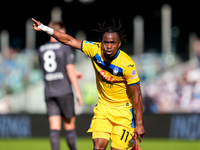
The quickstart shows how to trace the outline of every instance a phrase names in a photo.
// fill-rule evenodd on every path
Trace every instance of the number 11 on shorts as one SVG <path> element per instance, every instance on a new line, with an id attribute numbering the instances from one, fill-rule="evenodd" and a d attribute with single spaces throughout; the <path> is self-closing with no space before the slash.
<path id="1" fill-rule="evenodd" d="M 122 132 L 121 140 L 125 140 L 123 141 L 126 142 L 129 135 L 129 132 L 124 129 L 123 130 L 123 134 Z"/>

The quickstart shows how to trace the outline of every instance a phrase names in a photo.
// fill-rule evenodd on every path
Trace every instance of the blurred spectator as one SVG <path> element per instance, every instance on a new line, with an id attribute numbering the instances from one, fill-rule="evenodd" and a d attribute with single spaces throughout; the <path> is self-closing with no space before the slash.
<path id="1" fill-rule="evenodd" d="M 192 68 L 190 65 L 187 69 L 187 66 L 180 75 L 175 76 L 175 73 L 171 72 L 168 72 L 164 73 L 160 80 L 158 78 L 157 82 L 148 86 L 147 87 L 146 93 L 144 97 L 144 102 L 146 110 L 146 112 L 155 113 L 175 113 L 179 112 L 179 113 L 183 112 L 192 113 L 200 113 L 200 68 L 196 67 Z M 155 109 L 152 109 L 152 105 Z"/>
<path id="2" fill-rule="evenodd" d="M 158 108 L 156 104 L 157 102 L 156 103 L 157 97 L 157 87 L 153 84 L 148 85 L 145 89 L 146 93 L 146 95 L 143 99 L 144 103 L 144 112 L 148 114 L 149 113 L 156 113 L 158 112 Z"/>
<path id="3" fill-rule="evenodd" d="M 1 98 L 6 95 L 9 94 L 17 92 L 26 87 L 28 86 L 26 85 L 32 84 L 32 80 L 30 80 L 30 76 L 32 76 L 32 73 L 35 73 L 35 70 L 38 70 L 37 57 L 37 53 L 33 50 L 18 50 L 11 48 L 6 48 L 8 49 L 2 51 L 2 53 L 0 53 L 0 66 L 1 64 L 0 73 L 0 98 Z M 42 80 L 42 75 L 41 71 L 39 72 L 37 72 L 38 80 L 34 82 L 36 82 L 40 80 Z"/>

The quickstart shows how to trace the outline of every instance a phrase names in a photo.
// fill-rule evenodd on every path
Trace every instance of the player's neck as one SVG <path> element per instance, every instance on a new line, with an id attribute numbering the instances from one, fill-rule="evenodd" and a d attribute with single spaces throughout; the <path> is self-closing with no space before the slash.
<path id="1" fill-rule="evenodd" d="M 51 37 L 50 40 L 51 44 L 52 43 L 58 42 L 55 38 Z"/>

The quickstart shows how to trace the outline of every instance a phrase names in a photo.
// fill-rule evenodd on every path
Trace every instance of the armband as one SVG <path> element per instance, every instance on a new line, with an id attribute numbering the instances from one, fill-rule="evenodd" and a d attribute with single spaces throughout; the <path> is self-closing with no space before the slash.
<path id="1" fill-rule="evenodd" d="M 42 24 L 37 27 L 39 28 L 43 31 L 50 35 L 52 35 L 54 33 L 54 29 L 51 28 Z"/>

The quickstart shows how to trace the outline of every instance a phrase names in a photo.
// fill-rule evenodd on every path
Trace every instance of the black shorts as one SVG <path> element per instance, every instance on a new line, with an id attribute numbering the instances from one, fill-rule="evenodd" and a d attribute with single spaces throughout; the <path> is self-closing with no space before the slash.
<path id="1" fill-rule="evenodd" d="M 52 116 L 58 115 L 64 117 L 62 118 L 71 119 L 74 115 L 75 117 L 74 102 L 74 98 L 73 94 L 65 94 L 67 95 L 63 95 L 58 97 L 51 97 L 45 98 L 47 109 L 47 113 L 49 117 Z"/>

